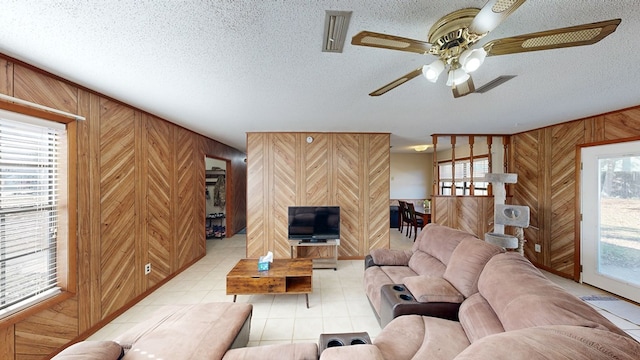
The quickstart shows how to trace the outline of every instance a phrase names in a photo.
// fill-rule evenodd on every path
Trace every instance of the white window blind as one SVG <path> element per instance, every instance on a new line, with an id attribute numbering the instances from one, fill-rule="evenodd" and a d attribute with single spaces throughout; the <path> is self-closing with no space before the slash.
<path id="1" fill-rule="evenodd" d="M 455 195 L 470 195 L 471 191 L 471 169 L 472 163 L 468 160 L 457 160 L 455 163 L 455 174 L 452 172 L 453 168 L 452 162 L 444 162 L 439 164 L 440 190 L 442 195 L 452 195 L 452 188 L 455 188 Z M 480 157 L 473 160 L 473 183 L 475 188 L 474 195 L 487 195 L 487 184 L 484 180 L 485 174 L 489 172 L 489 162 L 488 157 Z M 455 180 L 453 177 L 455 175 Z"/>
<path id="2" fill-rule="evenodd" d="M 467 160 L 455 161 L 455 181 L 471 181 L 471 163 Z M 489 172 L 488 158 L 479 158 L 473 160 L 473 175 L 474 181 L 481 181 L 484 179 L 484 175 Z M 439 164 L 440 180 L 443 181 L 447 181 L 451 182 L 453 180 L 452 169 L 452 163 L 449 162 Z"/>
<path id="3" fill-rule="evenodd" d="M 44 296 L 59 291 L 57 284 L 57 239 L 60 172 L 61 139 L 65 129 L 58 124 L 41 120 L 26 122 L 6 119 L 4 114 L 0 114 L 0 317 L 8 315 L 30 305 Z"/>

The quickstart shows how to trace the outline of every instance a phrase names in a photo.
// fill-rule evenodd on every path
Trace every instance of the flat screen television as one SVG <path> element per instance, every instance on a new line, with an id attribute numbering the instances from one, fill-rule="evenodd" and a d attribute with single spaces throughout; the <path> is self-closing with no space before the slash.
<path id="1" fill-rule="evenodd" d="M 292 206 L 288 208 L 288 238 L 294 240 L 301 240 L 307 242 L 325 242 L 330 239 L 339 239 L 340 235 L 340 207 L 336 206 Z"/>

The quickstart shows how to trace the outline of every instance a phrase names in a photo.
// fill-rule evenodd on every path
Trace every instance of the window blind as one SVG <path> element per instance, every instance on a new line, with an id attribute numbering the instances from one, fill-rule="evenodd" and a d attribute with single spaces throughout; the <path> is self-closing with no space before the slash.
<path id="1" fill-rule="evenodd" d="M 61 140 L 64 130 L 57 124 L 51 123 L 49 127 L 46 121 L 27 122 L 11 120 L 0 114 L 0 317 L 5 316 L 31 304 L 46 294 L 58 291 L 57 284 L 57 241 L 60 170 Z"/>
<path id="2" fill-rule="evenodd" d="M 455 166 L 455 181 L 471 181 L 471 173 L 470 169 L 471 165 L 469 161 L 460 160 L 462 161 L 456 161 Z M 473 160 L 473 177 L 474 181 L 483 181 L 485 173 L 488 173 L 488 158 L 479 158 Z M 452 162 L 449 162 L 439 164 L 440 181 L 453 181 L 452 176 Z"/>

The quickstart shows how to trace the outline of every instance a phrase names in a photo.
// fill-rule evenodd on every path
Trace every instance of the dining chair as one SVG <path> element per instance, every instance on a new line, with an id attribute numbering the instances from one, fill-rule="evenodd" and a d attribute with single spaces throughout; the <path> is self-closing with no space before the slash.
<path id="1" fill-rule="evenodd" d="M 410 236 L 410 232 L 412 224 L 409 211 L 408 202 L 402 202 L 404 203 L 403 210 L 403 220 L 404 226 L 406 226 L 405 234 L 406 236 Z"/>
<path id="2" fill-rule="evenodd" d="M 423 218 L 416 216 L 415 207 L 413 203 L 407 201 L 406 205 L 409 218 L 409 226 L 408 230 L 409 234 L 408 236 L 410 237 L 413 231 L 414 241 L 416 240 L 418 228 L 423 229 L 425 224 Z"/>
<path id="3" fill-rule="evenodd" d="M 408 225 L 408 221 L 406 217 L 406 204 L 404 201 L 398 200 L 399 207 L 399 211 L 400 219 L 398 229 L 401 232 L 403 232 L 404 226 L 406 222 Z"/>

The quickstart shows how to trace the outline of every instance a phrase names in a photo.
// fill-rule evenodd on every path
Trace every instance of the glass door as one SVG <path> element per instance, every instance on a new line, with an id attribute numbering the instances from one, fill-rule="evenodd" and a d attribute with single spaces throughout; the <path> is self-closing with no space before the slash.
<path id="1" fill-rule="evenodd" d="M 581 210 L 582 214 L 581 233 L 581 252 L 584 282 L 640 303 L 640 141 L 635 141 L 582 148 L 581 156 L 582 161 L 581 188 Z"/>

